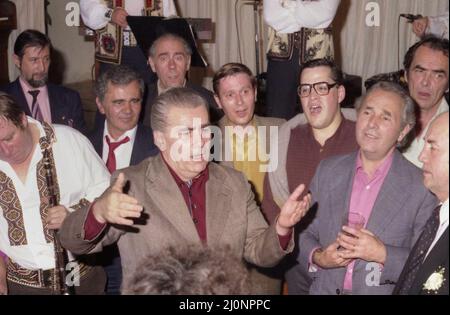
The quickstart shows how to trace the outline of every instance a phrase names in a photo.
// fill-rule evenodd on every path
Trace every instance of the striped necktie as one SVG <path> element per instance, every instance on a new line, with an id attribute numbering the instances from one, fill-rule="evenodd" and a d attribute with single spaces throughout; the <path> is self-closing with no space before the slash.
<path id="1" fill-rule="evenodd" d="M 39 104 L 37 100 L 38 94 L 41 92 L 38 90 L 31 90 L 27 92 L 32 96 L 33 100 L 32 99 L 31 113 L 33 118 L 41 122 L 43 121 L 43 117 L 41 111 L 39 107 Z"/>

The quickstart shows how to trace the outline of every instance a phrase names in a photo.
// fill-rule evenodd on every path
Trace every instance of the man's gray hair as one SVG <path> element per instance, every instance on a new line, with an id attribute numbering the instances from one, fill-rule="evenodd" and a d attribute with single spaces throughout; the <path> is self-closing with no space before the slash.
<path id="1" fill-rule="evenodd" d="M 197 92 L 191 88 L 177 87 L 178 88 L 173 88 L 158 96 L 153 103 L 151 109 L 151 126 L 154 131 L 165 131 L 167 126 L 168 116 L 170 109 L 175 108 L 185 108 L 192 109 L 201 106 L 205 108 L 208 113 L 208 104 L 204 98 Z"/>
<path id="2" fill-rule="evenodd" d="M 159 37 L 154 41 L 149 49 L 149 56 L 151 57 L 155 57 L 156 53 L 156 48 L 159 43 L 163 40 L 168 39 L 170 39 L 178 41 L 182 43 L 186 54 L 190 56 L 193 54 L 192 49 L 189 43 L 182 37 L 176 34 L 171 33 L 167 33 Z"/>
<path id="3" fill-rule="evenodd" d="M 116 65 L 109 68 L 98 77 L 95 86 L 95 92 L 97 97 L 103 102 L 105 96 L 107 92 L 108 84 L 109 83 L 120 86 L 127 85 L 135 81 L 137 81 L 139 85 L 140 93 L 141 98 L 144 94 L 145 85 L 142 78 L 138 72 L 128 66 L 124 65 Z"/>
<path id="4" fill-rule="evenodd" d="M 373 85 L 367 92 L 356 104 L 355 107 L 358 114 L 362 106 L 370 94 L 377 90 L 381 90 L 386 92 L 390 92 L 397 95 L 402 99 L 403 103 L 403 108 L 401 126 L 402 130 L 406 125 L 410 125 L 410 133 L 414 128 L 416 123 L 415 108 L 415 103 L 406 90 L 397 83 L 385 81 L 381 81 Z M 400 144 L 399 142 L 399 147 L 402 147 L 410 140 L 406 135 Z"/>

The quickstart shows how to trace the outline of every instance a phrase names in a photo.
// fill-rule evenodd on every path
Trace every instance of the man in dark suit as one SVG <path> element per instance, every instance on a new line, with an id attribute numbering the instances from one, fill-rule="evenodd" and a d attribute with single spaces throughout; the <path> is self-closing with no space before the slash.
<path id="1" fill-rule="evenodd" d="M 143 124 L 150 127 L 151 108 L 155 99 L 161 94 L 171 88 L 178 87 L 185 87 L 193 89 L 197 92 L 207 101 L 211 122 L 215 123 L 224 115 L 219 109 L 212 92 L 202 86 L 191 83 L 187 80 L 187 74 L 190 68 L 192 57 L 194 50 L 185 38 L 173 33 L 165 33 L 158 37 L 152 42 L 148 51 L 148 62 L 151 67 L 152 71 L 156 73 L 158 79 L 157 82 L 147 85 L 145 105 L 140 118 Z M 95 120 L 95 125 L 102 125 L 105 118 L 98 110 Z M 148 43 L 143 43 L 144 47 Z"/>
<path id="2" fill-rule="evenodd" d="M 176 87 L 187 87 L 192 89 L 199 93 L 208 103 L 211 122 L 216 122 L 221 118 L 222 114 L 218 109 L 218 105 L 215 101 L 213 93 L 201 86 L 188 82 L 186 77 L 191 65 L 191 58 L 193 51 L 188 42 L 183 38 L 176 34 L 166 33 L 156 39 L 150 47 L 148 61 L 152 69 L 157 74 L 158 82 L 148 85 L 148 92 L 144 113 L 144 124 L 150 126 L 150 121 L 151 107 L 155 99 L 158 95 L 171 88 Z"/>
<path id="3" fill-rule="evenodd" d="M 431 124 L 424 139 L 425 145 L 419 157 L 423 165 L 424 185 L 439 198 L 441 204 L 436 209 L 428 221 L 423 233 L 412 249 L 393 294 L 412 294 L 449 295 L 449 278 L 448 274 L 449 264 L 449 232 L 448 228 L 449 202 L 449 112 L 438 115 Z"/>
<path id="4" fill-rule="evenodd" d="M 48 83 L 48 72 L 51 60 L 50 57 L 51 43 L 48 37 L 39 31 L 33 30 L 26 30 L 19 35 L 14 46 L 14 63 L 20 71 L 20 76 L 13 82 L 0 88 L 0 89 L 14 97 L 26 114 L 40 121 L 44 121 L 48 123 L 61 124 L 67 125 L 76 129 L 82 132 L 86 132 L 86 128 L 83 114 L 83 110 L 80 97 L 76 91 L 60 86 Z"/>
<path id="5" fill-rule="evenodd" d="M 118 169 L 138 164 L 146 158 L 157 154 L 158 150 L 153 141 L 153 134 L 151 128 L 138 123 L 141 110 L 141 105 L 144 88 L 144 81 L 136 71 L 125 65 L 119 65 L 111 67 L 101 74 L 96 83 L 96 102 L 99 110 L 106 118 L 104 124 L 95 128 L 92 133 L 88 136 L 98 154 L 103 160 L 111 173 Z M 120 257 L 116 245 L 108 247 L 100 257 L 107 273 L 108 279 L 107 294 L 120 294 L 121 270 Z"/>

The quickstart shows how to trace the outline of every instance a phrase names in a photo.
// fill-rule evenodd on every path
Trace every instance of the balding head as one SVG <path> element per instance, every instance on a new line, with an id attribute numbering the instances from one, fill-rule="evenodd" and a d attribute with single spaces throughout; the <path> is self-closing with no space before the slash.
<path id="1" fill-rule="evenodd" d="M 436 117 L 431 124 L 424 139 L 425 139 L 425 145 L 421 153 L 419 158 L 423 165 L 424 185 L 439 198 L 441 202 L 447 201 L 449 194 L 449 117 L 449 113 L 447 112 Z"/>

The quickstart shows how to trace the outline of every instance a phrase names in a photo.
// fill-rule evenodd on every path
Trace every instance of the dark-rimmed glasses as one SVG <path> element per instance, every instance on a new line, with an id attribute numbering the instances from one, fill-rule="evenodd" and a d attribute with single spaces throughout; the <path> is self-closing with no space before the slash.
<path id="1" fill-rule="evenodd" d="M 331 84 L 327 82 L 316 82 L 318 83 L 310 84 L 302 84 L 298 86 L 297 91 L 298 95 L 301 97 L 308 97 L 311 93 L 313 87 L 316 92 L 317 94 L 321 96 L 325 96 L 329 94 L 330 89 L 331 89 L 337 85 L 337 83 L 333 83 Z"/>

